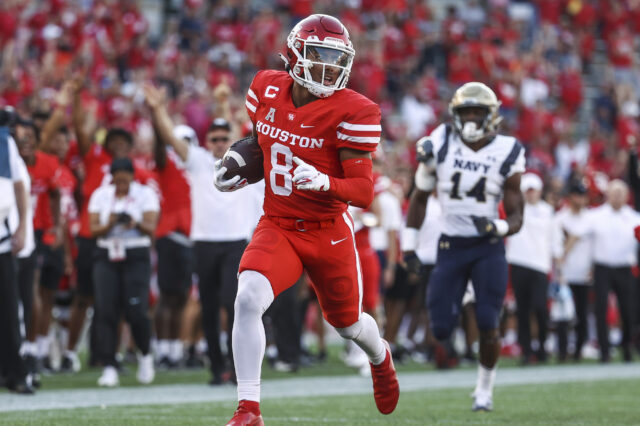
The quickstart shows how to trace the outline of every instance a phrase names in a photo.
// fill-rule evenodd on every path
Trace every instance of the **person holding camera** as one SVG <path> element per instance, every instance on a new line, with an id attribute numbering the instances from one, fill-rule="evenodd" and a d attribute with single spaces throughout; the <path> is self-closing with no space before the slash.
<path id="1" fill-rule="evenodd" d="M 118 326 L 122 313 L 130 326 L 134 340 L 140 352 L 137 378 L 140 383 L 147 384 L 152 382 L 155 375 L 152 356 L 150 352 L 151 324 L 148 314 L 148 299 L 151 270 L 150 257 L 151 238 L 156 228 L 159 211 L 159 199 L 150 187 L 134 182 L 134 170 L 132 162 L 128 157 L 113 159 L 110 170 L 113 177 L 112 184 L 100 187 L 92 195 L 88 205 L 91 234 L 97 238 L 93 269 L 95 304 L 95 331 L 99 337 L 97 345 L 97 356 L 105 367 L 98 381 L 99 386 L 113 387 L 119 384 L 116 357 L 118 337 Z"/>

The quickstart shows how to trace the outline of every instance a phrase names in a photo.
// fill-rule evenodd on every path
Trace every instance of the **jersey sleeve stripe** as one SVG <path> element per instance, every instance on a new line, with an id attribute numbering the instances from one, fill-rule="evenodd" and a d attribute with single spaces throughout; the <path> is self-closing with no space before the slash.
<path id="1" fill-rule="evenodd" d="M 337 132 L 337 135 L 338 139 L 342 140 L 346 140 L 351 142 L 362 143 L 378 143 L 380 139 L 380 136 L 372 137 L 353 136 L 342 134 L 344 133 Z"/>
<path id="2" fill-rule="evenodd" d="M 517 159 L 520 153 L 523 148 L 521 144 L 516 140 L 513 147 L 511 151 L 501 166 L 500 171 L 501 176 L 507 176 L 513 165 Z"/>
<path id="3" fill-rule="evenodd" d="M 246 102 L 245 100 L 245 105 L 251 112 L 255 113 L 257 108 L 253 105 L 247 100 Z"/>
<path id="4" fill-rule="evenodd" d="M 354 124 L 346 122 L 342 122 L 337 126 L 343 128 L 347 130 L 356 131 L 365 131 L 370 132 L 377 131 L 381 131 L 381 125 L 374 125 Z"/>
<path id="5" fill-rule="evenodd" d="M 248 91 L 247 93 L 249 97 L 253 99 L 257 102 L 259 103 L 259 101 L 256 95 L 253 91 L 254 90 L 248 89 Z"/>

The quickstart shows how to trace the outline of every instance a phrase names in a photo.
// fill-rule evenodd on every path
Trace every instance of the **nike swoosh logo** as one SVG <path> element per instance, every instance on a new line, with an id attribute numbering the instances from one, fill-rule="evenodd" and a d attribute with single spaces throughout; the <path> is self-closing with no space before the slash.
<path id="1" fill-rule="evenodd" d="M 346 240 L 349 237 L 346 237 L 342 239 L 337 241 L 331 240 L 331 245 L 335 245 L 341 242 Z"/>
<path id="2" fill-rule="evenodd" d="M 311 125 L 307 125 L 301 124 L 300 127 L 303 128 L 311 128 L 315 126 Z"/>

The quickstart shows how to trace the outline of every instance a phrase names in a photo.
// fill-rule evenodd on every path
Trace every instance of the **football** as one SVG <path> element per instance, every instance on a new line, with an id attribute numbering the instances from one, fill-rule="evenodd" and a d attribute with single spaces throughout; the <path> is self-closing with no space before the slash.
<path id="1" fill-rule="evenodd" d="M 222 166 L 227 168 L 226 172 L 223 176 L 226 180 L 238 175 L 246 179 L 251 184 L 257 182 L 264 178 L 263 161 L 263 154 L 261 149 L 255 136 L 250 136 L 234 142 L 225 154 L 222 160 Z"/>

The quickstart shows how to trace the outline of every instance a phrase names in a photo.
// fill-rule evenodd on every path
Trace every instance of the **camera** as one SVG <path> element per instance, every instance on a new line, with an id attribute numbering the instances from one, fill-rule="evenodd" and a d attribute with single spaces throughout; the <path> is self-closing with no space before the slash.
<path id="1" fill-rule="evenodd" d="M 12 127 L 15 123 L 17 119 L 17 115 L 13 107 L 7 106 L 9 107 L 0 108 L 0 127 Z"/>
<path id="2" fill-rule="evenodd" d="M 131 222 L 132 218 L 129 214 L 125 212 L 122 212 L 118 214 L 116 221 L 116 223 L 121 224 L 127 224 Z"/>

